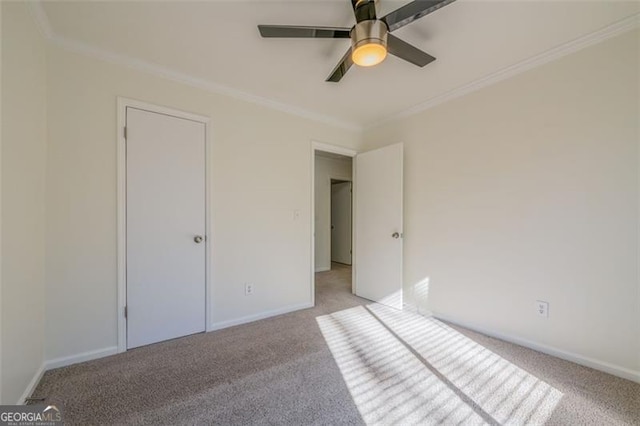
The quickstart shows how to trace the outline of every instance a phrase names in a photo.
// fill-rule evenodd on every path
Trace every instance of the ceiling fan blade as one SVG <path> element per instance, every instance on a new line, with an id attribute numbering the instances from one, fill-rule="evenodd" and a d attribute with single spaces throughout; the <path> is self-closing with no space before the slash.
<path id="1" fill-rule="evenodd" d="M 356 19 L 357 23 L 368 20 L 376 20 L 376 11 L 375 0 L 351 0 L 352 5 Z"/>
<path id="2" fill-rule="evenodd" d="M 351 53 L 352 53 L 350 48 L 342 58 L 340 62 L 332 72 L 332 74 L 327 78 L 326 82 L 339 82 L 353 64 Z"/>
<path id="3" fill-rule="evenodd" d="M 391 34 L 388 34 L 387 46 L 388 52 L 400 58 L 420 67 L 423 67 L 436 59 L 436 58 L 406 42 Z"/>
<path id="4" fill-rule="evenodd" d="M 387 26 L 390 32 L 398 29 L 437 10 L 455 1 L 456 0 L 415 0 L 388 14 L 381 19 Z"/>
<path id="5" fill-rule="evenodd" d="M 262 37 L 269 38 L 275 37 L 280 38 L 350 38 L 350 28 L 318 27 L 296 26 L 268 25 L 258 25 L 258 28 Z"/>

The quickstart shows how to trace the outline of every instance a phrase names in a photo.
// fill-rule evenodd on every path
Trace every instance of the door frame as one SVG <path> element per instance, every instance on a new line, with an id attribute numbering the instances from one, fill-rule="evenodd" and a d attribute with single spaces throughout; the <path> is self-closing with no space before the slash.
<path id="1" fill-rule="evenodd" d="M 351 157 L 352 161 L 352 200 L 355 198 L 356 184 L 355 186 L 356 166 L 354 159 L 357 154 L 357 151 L 350 149 L 320 142 L 312 140 L 310 152 L 311 176 L 311 186 L 310 190 L 311 194 L 310 227 L 311 239 L 310 286 L 310 298 L 312 306 L 315 306 L 315 210 L 315 157 L 317 151 L 326 152 Z M 355 227 L 352 221 L 352 293 L 355 294 L 355 281 L 357 270 L 357 266 L 354 260 L 356 251 Z M 352 201 L 352 218 L 355 218 L 355 205 Z"/>
<path id="2" fill-rule="evenodd" d="M 126 116 L 126 108 L 130 107 L 146 111 L 199 122 L 205 125 L 205 332 L 211 331 L 212 309 L 212 259 L 211 259 L 213 219 L 211 204 L 212 198 L 212 187 L 211 183 L 212 171 L 212 135 L 209 117 L 123 97 L 117 97 L 117 208 L 117 305 L 116 309 L 117 325 L 117 352 L 121 353 L 127 351 L 127 323 L 124 315 L 127 295 L 126 288 L 126 181 L 126 140 L 125 136 Z"/>
<path id="3" fill-rule="evenodd" d="M 332 231 L 330 227 L 331 225 L 331 216 L 332 196 L 331 191 L 329 191 L 327 205 L 327 214 L 329 218 L 329 245 L 327 249 L 329 261 L 331 265 L 331 251 Z M 332 180 L 338 180 L 347 182 L 351 182 L 353 187 L 353 181 L 352 183 L 353 176 L 346 179 L 343 177 L 337 177 L 334 175 L 328 175 L 327 179 L 327 183 L 331 189 Z M 315 272 L 324 272 L 330 270 L 330 266 L 329 269 L 320 269 L 322 270 L 315 269 Z M 315 176 L 315 160 L 314 162 L 314 178 Z M 354 163 L 353 158 L 355 157 L 351 157 L 352 159 L 352 168 Z M 322 152 L 326 152 L 328 151 L 320 150 Z M 315 192 L 315 184 L 313 189 Z M 314 230 L 314 238 L 315 236 L 315 228 Z M 314 245 L 314 251 L 315 249 L 315 243 Z M 314 202 L 315 204 L 315 197 Z M 315 153 L 314 156 L 315 159 Z"/>
<path id="4" fill-rule="evenodd" d="M 335 177 L 329 174 L 329 188 L 330 186 L 328 207 L 329 213 L 329 224 L 330 228 L 329 233 L 329 259 L 331 265 L 332 259 L 332 246 L 333 236 L 331 225 L 332 212 L 333 200 L 333 195 L 331 189 L 332 185 L 332 181 L 339 181 L 342 183 L 351 183 L 351 214 L 352 218 L 351 223 L 352 230 L 351 247 L 351 265 L 353 268 L 353 219 L 354 221 L 353 214 L 354 203 L 353 190 L 353 176 L 346 180 L 340 177 Z M 355 163 L 352 156 L 352 171 L 354 162 Z"/>

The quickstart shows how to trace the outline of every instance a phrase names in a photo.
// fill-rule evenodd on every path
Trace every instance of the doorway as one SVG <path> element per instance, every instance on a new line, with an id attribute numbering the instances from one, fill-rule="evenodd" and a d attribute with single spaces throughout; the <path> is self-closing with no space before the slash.
<path id="1" fill-rule="evenodd" d="M 330 210 L 330 221 L 331 227 L 330 238 L 331 262 L 350 266 L 352 263 L 352 182 L 343 180 L 331 179 Z"/>
<path id="2" fill-rule="evenodd" d="M 118 351 L 122 351 L 207 330 L 210 305 L 208 301 L 210 274 L 208 232 L 210 228 L 210 216 L 208 188 L 208 160 L 207 118 L 125 99 L 118 98 L 118 123 L 124 127 L 118 147 Z"/>
<path id="3" fill-rule="evenodd" d="M 331 270 L 331 263 L 338 258 L 344 264 L 351 265 L 351 202 L 352 158 L 337 154 L 321 151 L 317 151 L 314 158 L 315 198 L 314 214 L 315 246 L 315 272 L 322 272 Z"/>
<path id="4" fill-rule="evenodd" d="M 316 295 L 320 296 L 337 291 L 353 293 L 353 270 L 352 223 L 353 159 L 356 151 L 313 142 L 312 149 L 313 189 L 312 250 L 312 288 L 314 305 Z"/>
<path id="5" fill-rule="evenodd" d="M 352 248 L 351 265 L 342 265 L 349 269 L 351 294 L 399 309 L 404 306 L 402 270 L 403 229 L 402 225 L 403 189 L 403 143 L 398 143 L 359 153 L 343 148 L 312 141 L 311 148 L 312 191 L 311 204 L 312 217 L 311 222 L 311 303 L 316 306 L 316 275 L 331 272 L 339 263 L 331 263 L 331 249 L 330 208 L 322 207 L 330 200 L 329 189 L 332 179 L 352 183 Z M 342 171 L 342 176 L 331 176 L 331 172 L 319 170 L 324 166 L 317 162 L 319 158 L 343 161 L 351 165 L 351 172 Z"/>

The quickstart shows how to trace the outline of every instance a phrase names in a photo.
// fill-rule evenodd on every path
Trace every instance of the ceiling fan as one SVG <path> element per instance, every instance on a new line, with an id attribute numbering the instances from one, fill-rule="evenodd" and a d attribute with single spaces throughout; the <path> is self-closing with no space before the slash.
<path id="1" fill-rule="evenodd" d="M 295 26 L 267 25 L 258 25 L 259 33 L 266 38 L 314 38 L 351 39 L 351 46 L 326 81 L 331 82 L 338 82 L 354 63 L 361 66 L 371 66 L 379 64 L 386 58 L 387 52 L 418 66 L 423 67 L 436 59 L 433 56 L 405 42 L 390 33 L 451 3 L 456 0 L 415 0 L 407 4 L 379 19 L 376 14 L 376 0 L 350 0 L 352 5 L 356 20 L 356 24 L 350 28 Z"/>

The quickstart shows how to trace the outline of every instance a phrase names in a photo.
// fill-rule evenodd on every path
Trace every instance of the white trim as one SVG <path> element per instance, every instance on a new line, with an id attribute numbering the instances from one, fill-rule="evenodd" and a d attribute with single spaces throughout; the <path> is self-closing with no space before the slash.
<path id="1" fill-rule="evenodd" d="M 443 314 L 435 313 L 432 315 L 438 319 L 472 330 L 488 336 L 519 345 L 559 358 L 601 371 L 629 380 L 640 383 L 640 371 L 636 371 L 607 362 L 588 357 L 543 344 L 519 337 L 507 334 L 466 323 Z"/>
<path id="2" fill-rule="evenodd" d="M 123 313 L 124 306 L 126 306 L 126 141 L 124 137 L 123 129 L 126 123 L 126 103 L 124 99 L 117 98 L 117 144 L 116 148 L 117 154 L 117 258 L 117 345 L 119 353 L 126 351 L 126 322 Z"/>
<path id="3" fill-rule="evenodd" d="M 124 316 L 124 308 L 126 304 L 126 140 L 124 136 L 124 128 L 126 124 L 126 108 L 131 107 L 199 122 L 205 125 L 205 237 L 205 332 L 213 329 L 211 324 L 212 316 L 213 295 L 212 258 L 212 231 L 213 227 L 212 196 L 212 163 L 211 159 L 212 151 L 212 135 L 210 123 L 210 117 L 195 114 L 122 97 L 117 97 L 117 247 L 117 325 L 118 329 L 117 338 L 117 352 L 121 353 L 127 351 L 126 336 L 126 322 Z"/>
<path id="4" fill-rule="evenodd" d="M 110 347 L 89 351 L 74 355 L 52 359 L 52 360 L 45 361 L 44 365 L 45 371 L 67 366 L 79 363 L 93 360 L 117 354 L 119 351 L 117 346 L 112 346 Z"/>
<path id="5" fill-rule="evenodd" d="M 267 311 L 242 317 L 235 319 L 223 321 L 211 324 L 211 330 L 218 330 L 238 325 L 249 323 L 268 318 L 304 309 L 313 308 L 315 304 L 311 303 L 303 303 L 269 311 Z"/>
<path id="6" fill-rule="evenodd" d="M 317 151 L 321 151 L 350 157 L 354 157 L 357 155 L 357 151 L 347 148 L 316 141 L 312 141 L 313 148 Z"/>
<path id="7" fill-rule="evenodd" d="M 242 91 L 238 89 L 172 70 L 163 66 L 124 55 L 97 48 L 86 43 L 54 34 L 50 40 L 57 46 L 65 50 L 91 57 L 118 65 L 134 69 L 138 71 L 154 75 L 183 84 L 217 94 L 223 95 L 276 110 L 303 118 L 354 131 L 362 131 L 362 127 L 337 118 L 320 114 L 294 106 Z"/>
<path id="8" fill-rule="evenodd" d="M 404 196 L 404 178 L 405 174 L 404 169 L 404 143 L 400 142 L 401 153 L 400 160 L 400 222 L 399 226 L 400 230 L 400 256 L 401 260 L 400 273 L 400 294 L 401 300 L 400 307 L 404 306 L 404 301 L 406 297 L 404 293 L 404 253 L 405 232 L 404 227 L 404 207 L 405 203 Z"/>
<path id="9" fill-rule="evenodd" d="M 20 398 L 16 403 L 18 405 L 24 405 L 27 398 L 32 396 L 40 381 L 46 370 L 45 368 L 45 364 L 42 364 L 36 372 L 31 380 Z"/>
<path id="10" fill-rule="evenodd" d="M 356 200 L 357 190 L 356 186 L 357 164 L 357 155 L 352 158 L 352 294 L 357 295 L 357 277 L 356 258 L 357 246 L 356 217 L 357 211 Z"/>
<path id="11" fill-rule="evenodd" d="M 424 111 L 449 101 L 455 99 L 510 78 L 527 71 L 558 59 L 636 28 L 640 26 L 640 12 L 601 29 L 560 45 L 534 56 L 498 70 L 464 85 L 443 93 L 412 107 L 390 116 L 384 119 L 369 123 L 364 127 L 368 130 Z"/>
<path id="12" fill-rule="evenodd" d="M 338 118 L 317 113 L 291 105 L 248 93 L 238 89 L 200 78 L 149 62 L 96 47 L 84 42 L 58 35 L 53 30 L 47 15 L 40 0 L 30 1 L 32 14 L 43 37 L 62 49 L 133 69 L 154 75 L 214 93 L 223 95 L 260 105 L 303 118 L 354 131 L 362 131 L 363 127 Z"/>
<path id="13" fill-rule="evenodd" d="M 310 202 L 311 208 L 310 213 L 311 245 L 311 269 L 310 277 L 311 305 L 315 307 L 315 272 L 320 272 L 323 268 L 316 270 L 315 263 L 315 159 L 316 151 L 322 151 L 346 156 L 352 158 L 352 201 L 355 197 L 355 161 L 353 161 L 357 154 L 355 150 L 343 147 L 312 140 L 310 146 L 311 192 Z M 355 293 L 355 280 L 356 266 L 354 261 L 356 248 L 355 245 L 355 227 L 352 223 L 352 292 Z M 356 214 L 352 210 L 352 218 Z"/>
<path id="14" fill-rule="evenodd" d="M 29 1 L 30 11 L 32 15 L 36 22 L 39 31 L 43 37 L 47 40 L 51 40 L 54 35 L 53 31 L 47 16 L 40 1 Z"/>
<path id="15" fill-rule="evenodd" d="M 124 107 L 130 107 L 143 110 L 190 120 L 202 123 L 206 125 L 211 121 L 210 117 L 167 107 L 123 97 L 118 97 L 118 101 L 121 102 Z"/>
<path id="16" fill-rule="evenodd" d="M 53 369 L 67 366 L 78 363 L 92 360 L 116 354 L 119 352 L 117 346 L 110 347 L 97 350 L 89 351 L 74 355 L 54 359 L 46 361 L 39 367 L 20 398 L 15 404 L 21 405 L 24 404 L 26 399 L 31 396 L 37 387 L 45 372 Z"/>
<path id="17" fill-rule="evenodd" d="M 329 267 L 318 267 L 320 268 L 315 268 L 315 272 L 317 273 L 318 272 L 324 272 L 329 271 L 332 269 Z"/>
<path id="18" fill-rule="evenodd" d="M 212 265 L 214 253 L 213 238 L 213 206 L 214 194 L 213 189 L 214 185 L 213 172 L 213 130 L 209 121 L 205 125 L 205 184 L 205 249 L 206 253 L 205 270 L 206 289 L 205 292 L 205 332 L 212 331 L 211 322 L 213 318 L 213 306 L 214 302 L 213 293 L 213 267 Z"/>
<path id="19" fill-rule="evenodd" d="M 315 145 L 316 143 L 312 141 L 310 147 L 310 178 L 311 186 L 310 195 L 310 220 L 311 242 L 310 271 L 311 269 L 309 286 L 310 288 L 310 302 L 312 306 L 315 306 L 315 233 L 315 217 L 316 219 L 315 210 L 315 151 L 316 153 Z"/>
<path id="20" fill-rule="evenodd" d="M 331 226 L 332 208 L 332 180 L 337 180 L 351 183 L 351 199 L 352 209 L 351 213 L 352 219 L 351 223 L 352 231 L 352 236 L 353 234 L 353 176 L 343 176 L 329 175 L 328 178 L 329 191 L 328 196 L 329 199 L 327 204 L 328 210 L 326 213 L 329 219 L 327 224 L 328 226 L 329 243 L 326 249 L 326 257 L 329 263 L 327 270 L 330 270 L 333 262 L 332 257 L 332 230 Z M 351 247 L 351 264 L 348 266 L 353 266 L 353 251 Z M 351 168 L 353 167 L 354 157 L 350 157 Z M 353 238 L 350 244 L 353 245 Z"/>
<path id="21" fill-rule="evenodd" d="M 66 50 L 92 57 L 131 68 L 215 93 L 224 95 L 261 105 L 304 118 L 355 131 L 373 128 L 423 111 L 491 85 L 611 38 L 640 26 L 640 12 L 605 27 L 562 44 L 544 52 L 492 73 L 394 114 L 384 119 L 369 123 L 365 126 L 360 125 L 337 118 L 320 114 L 266 98 L 244 92 L 240 90 L 171 70 L 171 69 L 124 55 L 113 53 L 79 41 L 60 36 L 54 33 L 40 1 L 32 1 L 31 9 L 41 33 L 54 44 Z"/>
<path id="22" fill-rule="evenodd" d="M 321 114 L 292 105 L 245 92 L 241 90 L 205 79 L 199 78 L 150 62 L 102 49 L 84 42 L 59 35 L 54 32 L 47 15 L 42 5 L 42 1 L 36 0 L 30 2 L 32 14 L 43 37 L 58 47 L 71 52 L 95 58 L 107 62 L 130 68 L 217 94 L 223 95 L 283 112 L 292 115 L 348 130 L 361 132 L 363 127 L 336 117 Z"/>

